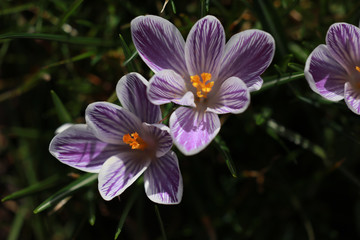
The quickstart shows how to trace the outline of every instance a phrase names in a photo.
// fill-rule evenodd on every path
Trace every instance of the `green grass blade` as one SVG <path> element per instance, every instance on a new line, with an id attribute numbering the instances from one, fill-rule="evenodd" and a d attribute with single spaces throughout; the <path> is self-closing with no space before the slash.
<path id="1" fill-rule="evenodd" d="M 40 83 L 44 78 L 47 74 L 47 72 L 42 70 L 37 72 L 31 76 L 21 85 L 15 89 L 4 92 L 0 94 L 0 102 L 19 96 L 28 91 L 32 89 Z"/>
<path id="2" fill-rule="evenodd" d="M 126 59 L 127 60 L 131 58 L 133 54 L 129 48 L 121 34 L 119 34 L 120 42 L 122 48 Z M 128 64 L 127 62 L 127 67 L 130 72 L 134 72 L 136 71 L 136 67 L 134 63 L 131 60 Z"/>
<path id="3" fill-rule="evenodd" d="M 157 205 L 155 203 L 155 211 L 160 227 L 162 235 L 163 240 L 167 240 L 166 234 L 165 231 L 163 222 L 161 217 L 160 212 Z"/>
<path id="4" fill-rule="evenodd" d="M 304 66 L 296 63 L 288 63 L 288 67 L 296 71 L 300 72 L 304 71 Z"/>
<path id="5" fill-rule="evenodd" d="M 60 61 L 47 65 L 43 67 L 45 69 L 53 67 L 58 66 L 72 62 L 80 61 L 81 60 L 91 57 L 95 55 L 95 53 L 91 51 L 92 52 L 86 52 L 78 55 L 71 58 Z"/>
<path id="6" fill-rule="evenodd" d="M 18 13 L 28 9 L 36 7 L 34 3 L 28 3 L 30 4 L 25 4 L 13 7 L 0 10 L 0 16 L 9 14 Z"/>
<path id="7" fill-rule="evenodd" d="M 108 102 L 114 103 L 118 98 L 117 99 L 117 95 L 116 91 L 114 91 L 111 96 L 107 99 L 107 103 Z"/>
<path id="8" fill-rule="evenodd" d="M 211 0 L 201 0 L 201 18 L 207 15 L 209 11 L 209 1 Z"/>
<path id="9" fill-rule="evenodd" d="M 117 46 L 118 43 L 114 41 L 107 41 L 103 39 L 86 37 L 72 37 L 68 35 L 58 35 L 54 34 L 38 33 L 8 33 L 6 34 L 2 34 L 0 35 L 0 39 L 37 39 L 53 41 L 65 43 L 83 45 L 94 46 L 113 47 Z"/>
<path id="10" fill-rule="evenodd" d="M 136 51 L 125 61 L 124 62 L 122 65 L 125 66 L 135 58 L 138 54 L 138 52 Z"/>
<path id="11" fill-rule="evenodd" d="M 61 27 L 75 11 L 81 4 L 84 1 L 82 0 L 75 0 L 77 1 L 73 2 L 69 9 L 64 15 L 61 19 L 60 23 L 59 21 L 59 26 Z"/>
<path id="12" fill-rule="evenodd" d="M 24 197 L 29 196 L 47 189 L 52 187 L 58 182 L 60 178 L 57 176 L 53 176 L 41 182 L 37 183 L 18 191 L 11 194 L 5 197 L 1 200 L 3 202 L 8 200 L 12 200 Z"/>
<path id="13" fill-rule="evenodd" d="M 174 14 L 176 14 L 176 7 L 174 1 L 175 0 L 170 0 L 170 1 L 172 8 Z"/>
<path id="14" fill-rule="evenodd" d="M 60 99 L 57 95 L 53 90 L 51 90 L 51 94 L 53 102 L 55 106 L 56 111 L 59 119 L 61 122 L 62 123 L 71 123 L 72 121 L 72 119 L 69 113 Z"/>
<path id="15" fill-rule="evenodd" d="M 269 89 L 275 86 L 278 86 L 292 81 L 295 80 L 304 78 L 304 72 L 293 72 L 295 73 L 290 73 L 284 74 L 280 76 L 274 76 L 266 78 L 264 78 L 265 83 L 263 85 L 259 91 L 253 93 L 253 94 L 257 94 L 264 91 Z"/>
<path id="16" fill-rule="evenodd" d="M 306 51 L 304 47 L 300 46 L 297 44 L 293 43 L 289 43 L 288 47 L 290 51 L 294 54 L 295 57 L 303 63 L 305 63 L 309 55 Z"/>
<path id="17" fill-rule="evenodd" d="M 89 189 L 86 196 L 89 203 L 89 224 L 92 226 L 94 226 L 96 219 L 95 203 L 95 199 L 94 192 L 92 189 Z"/>
<path id="18" fill-rule="evenodd" d="M 254 3 L 254 10 L 257 11 L 257 14 L 265 30 L 269 29 L 268 30 L 274 38 L 276 43 L 276 49 L 280 54 L 282 58 L 287 54 L 286 43 L 285 37 L 283 33 L 284 32 L 278 15 L 271 2 L 266 0 L 255 0 Z"/>
<path id="19" fill-rule="evenodd" d="M 218 150 L 222 152 L 223 156 L 228 167 L 232 175 L 232 176 L 236 178 L 238 176 L 237 173 L 236 167 L 230 154 L 230 151 L 225 142 L 220 136 L 221 135 L 217 135 L 215 138 L 215 145 Z"/>
<path id="20" fill-rule="evenodd" d="M 19 234 L 21 233 L 21 229 L 24 222 L 27 211 L 27 206 L 25 205 L 21 205 L 19 210 L 16 213 L 16 215 L 12 224 L 12 226 L 9 234 L 7 240 L 15 240 L 19 239 Z"/>
<path id="21" fill-rule="evenodd" d="M 137 187 L 132 193 L 132 194 L 128 200 L 121 216 L 118 224 L 114 239 L 116 240 L 119 236 L 121 232 L 126 219 L 128 214 L 132 207 L 135 201 L 139 194 L 142 189 L 141 187 L 137 186 Z"/>
<path id="22" fill-rule="evenodd" d="M 320 146 L 313 143 L 307 139 L 300 135 L 300 134 L 286 128 L 286 127 L 279 124 L 275 121 L 271 119 L 269 119 L 267 123 L 267 126 L 275 131 L 278 135 L 283 137 L 289 141 L 303 148 L 303 149 L 311 151 L 314 155 L 318 156 L 321 159 L 326 161 L 327 157 L 325 150 Z"/>
<path id="23" fill-rule="evenodd" d="M 36 214 L 41 212 L 51 207 L 56 205 L 59 202 L 68 196 L 71 195 L 78 190 L 94 182 L 97 178 L 98 174 L 90 173 L 88 173 L 83 175 L 77 179 L 54 194 L 47 199 L 37 207 L 35 208 L 34 213 Z"/>

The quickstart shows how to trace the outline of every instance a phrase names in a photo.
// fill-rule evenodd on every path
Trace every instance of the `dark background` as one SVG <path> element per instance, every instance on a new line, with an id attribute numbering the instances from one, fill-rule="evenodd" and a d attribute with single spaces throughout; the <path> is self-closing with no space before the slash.
<path id="1" fill-rule="evenodd" d="M 237 32 L 251 28 L 262 29 L 272 34 L 276 41 L 276 56 L 263 77 L 266 82 L 303 71 L 306 58 L 317 45 L 325 43 L 326 33 L 330 25 L 336 22 L 347 22 L 358 26 L 360 18 L 360 2 L 356 0 L 274 0 L 210 0 L 208 10 L 205 1 L 172 1 L 176 7 L 175 14 L 170 1 L 162 14 L 163 1 L 155 0 L 139 1 L 117 0 L 94 1 L 44 0 L 37 1 L 2 0 L 0 6 L 0 198 L 35 184 L 43 188 L 32 194 L 2 202 L 0 206 L 0 239 L 48 240 L 77 239 L 113 239 L 119 222 L 129 204 L 133 203 L 120 234 L 120 239 L 164 239 L 155 206 L 145 195 L 141 182 L 130 187 L 118 198 L 106 203 L 98 194 L 96 181 L 69 195 L 59 204 L 34 215 L 33 210 L 50 196 L 76 179 L 83 173 L 62 164 L 48 153 L 48 146 L 56 128 L 69 119 L 75 123 L 84 123 L 84 111 L 88 104 L 97 101 L 106 101 L 113 94 L 117 81 L 126 73 L 136 70 L 149 80 L 151 72 L 138 55 L 125 67 L 126 52 L 119 38 L 121 34 L 131 54 L 135 52 L 130 33 L 130 21 L 137 16 L 148 14 L 160 15 L 174 23 L 186 37 L 192 25 L 206 13 L 216 16 L 223 23 L 228 39 Z M 326 101 L 312 91 L 304 78 L 290 78 L 286 84 L 277 84 L 252 94 L 251 105 L 243 114 L 221 116 L 224 122 L 219 135 L 224 143 L 215 142 L 196 156 L 186 157 L 177 151 L 184 180 L 184 193 L 182 202 L 175 206 L 158 206 L 167 239 L 274 239 L 278 240 L 329 239 L 360 239 L 360 147 L 360 117 L 351 112 L 343 102 L 335 103 Z M 68 118 L 54 105 L 51 90 L 55 92 L 69 113 Z M 231 156 L 237 177 L 233 177 L 226 164 Z M 220 148 L 228 148 L 228 157 Z M 43 181 L 51 181 L 47 186 Z M 42 33 L 49 35 L 32 35 Z"/>

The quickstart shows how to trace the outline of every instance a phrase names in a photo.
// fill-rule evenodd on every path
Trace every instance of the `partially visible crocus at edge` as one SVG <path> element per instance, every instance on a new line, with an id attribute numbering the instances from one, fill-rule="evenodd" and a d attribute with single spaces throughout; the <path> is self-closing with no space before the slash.
<path id="1" fill-rule="evenodd" d="M 136 73 L 130 73 L 119 80 L 116 91 L 122 107 L 111 103 L 103 102 L 92 103 L 87 107 L 85 115 L 86 124 L 75 124 L 56 135 L 51 142 L 49 149 L 52 155 L 63 163 L 86 172 L 98 173 L 98 186 L 101 196 L 106 200 L 110 200 L 119 195 L 144 173 L 144 179 L 145 191 L 150 200 L 163 204 L 176 204 L 181 201 L 183 190 L 182 178 L 176 154 L 170 150 L 172 146 L 172 140 L 167 126 L 158 123 L 161 119 L 161 112 L 159 107 L 149 102 L 146 96 L 146 90 L 148 83 L 142 76 Z"/>
<path id="2" fill-rule="evenodd" d="M 249 92 L 259 90 L 264 82 L 260 76 L 270 64 L 273 58 L 275 46 L 273 37 L 264 31 L 256 30 L 247 30 L 236 34 L 225 44 L 225 32 L 219 20 L 213 16 L 206 16 L 195 23 L 187 37 L 186 42 L 177 28 L 170 22 L 160 17 L 148 15 L 135 18 L 131 23 L 132 38 L 139 55 L 155 74 L 151 79 L 148 91 L 148 96 L 151 102 L 158 105 L 171 102 L 182 105 L 172 113 L 169 123 L 175 145 L 186 155 L 193 155 L 204 149 L 214 138 L 220 130 L 220 122 L 218 114 L 232 113 L 237 114 L 246 110 L 250 102 L 250 96 Z"/>
<path id="3" fill-rule="evenodd" d="M 360 115 L 360 29 L 353 25 L 345 23 L 336 23 L 329 27 L 326 37 L 326 45 L 322 44 L 315 48 L 306 61 L 305 70 L 305 76 L 312 90 L 331 101 L 339 101 L 344 99 L 349 109 L 355 113 Z"/>

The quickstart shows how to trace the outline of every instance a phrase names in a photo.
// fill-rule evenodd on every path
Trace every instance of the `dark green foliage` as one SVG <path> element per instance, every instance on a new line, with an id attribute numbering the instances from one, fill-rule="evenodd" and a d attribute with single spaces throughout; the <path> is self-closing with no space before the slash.
<path id="1" fill-rule="evenodd" d="M 164 0 L 107 0 L 103 1 L 63 0 L 18 1 L 2 0 L 0 6 L 0 194 L 3 200 L 0 210 L 0 239 L 44 240 L 51 239 L 114 239 L 115 233 L 121 239 L 172 239 L 236 239 L 269 240 L 360 239 L 360 233 L 360 136 L 360 117 L 351 112 L 343 102 L 335 103 L 326 101 L 312 91 L 304 78 L 303 70 L 307 56 L 318 45 L 324 43 L 327 30 L 332 23 L 344 21 L 358 26 L 360 18 L 360 2 L 356 0 L 272 0 L 200 0 L 188 1 L 170 0 L 161 14 Z M 187 158 L 177 151 L 184 182 L 183 202 L 175 206 L 155 206 L 145 195 L 141 179 L 118 198 L 106 203 L 100 196 L 97 189 L 96 175 L 85 174 L 62 164 L 47 151 L 56 128 L 65 122 L 84 123 L 84 110 L 89 103 L 107 100 L 118 103 L 114 93 L 117 81 L 127 72 L 138 71 L 148 80 L 152 74 L 137 54 L 131 40 L 130 21 L 137 16 L 146 14 L 159 15 L 170 20 L 178 27 L 185 37 L 193 24 L 203 15 L 210 14 L 220 18 L 229 39 L 235 33 L 250 28 L 264 29 L 275 37 L 277 51 L 272 64 L 263 76 L 264 84 L 261 90 L 251 94 L 251 106 L 243 114 L 221 116 L 222 126 L 219 137 L 202 152 Z M 165 122 L 176 105 L 162 106 Z"/>

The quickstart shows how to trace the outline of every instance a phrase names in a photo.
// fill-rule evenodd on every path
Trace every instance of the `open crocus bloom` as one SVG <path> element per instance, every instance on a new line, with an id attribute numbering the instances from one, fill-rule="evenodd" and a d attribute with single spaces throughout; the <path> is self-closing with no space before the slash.
<path id="1" fill-rule="evenodd" d="M 212 16 L 207 16 L 199 20 L 192 28 L 185 42 L 178 29 L 171 22 L 156 16 L 141 16 L 134 19 L 131 23 L 131 28 L 133 41 L 140 55 L 145 62 L 155 73 L 150 82 L 148 90 L 148 96 L 151 102 L 158 105 L 173 102 L 183 106 L 178 108 L 171 116 L 169 125 L 175 145 L 186 155 L 190 155 L 198 153 L 208 145 L 220 130 L 220 122 L 217 114 L 234 113 L 240 113 L 246 110 L 250 101 L 249 92 L 260 89 L 263 81 L 260 76 L 271 63 L 274 53 L 275 46 L 273 37 L 265 32 L 258 30 L 249 30 L 236 34 L 225 45 L 225 34 L 222 26 L 218 19 Z"/>
<path id="2" fill-rule="evenodd" d="M 329 100 L 334 101 L 338 101 L 344 99 L 348 107 L 356 114 L 360 114 L 360 29 L 353 25 L 345 23 L 336 23 L 329 27 L 326 38 L 326 45 L 322 44 L 315 48 L 306 61 L 305 70 L 305 76 L 312 90 Z"/>
<path id="3" fill-rule="evenodd" d="M 51 141 L 49 149 L 52 155 L 65 164 L 87 172 L 99 173 L 98 180 L 98 185 L 101 196 L 107 201 L 119 195 L 129 186 L 144 172 L 144 183 L 147 196 L 154 202 L 164 204 L 176 204 L 181 201 L 183 189 L 182 179 L 176 154 L 170 150 L 172 146 L 172 140 L 167 126 L 158 123 L 161 119 L 161 112 L 159 107 L 149 102 L 146 96 L 146 90 L 148 83 L 140 74 L 132 73 L 120 78 L 116 89 L 118 97 L 123 107 L 105 102 L 97 102 L 89 105 L 85 112 L 86 124 L 76 124 L 59 133 Z"/>

